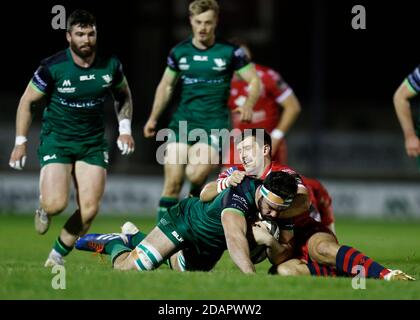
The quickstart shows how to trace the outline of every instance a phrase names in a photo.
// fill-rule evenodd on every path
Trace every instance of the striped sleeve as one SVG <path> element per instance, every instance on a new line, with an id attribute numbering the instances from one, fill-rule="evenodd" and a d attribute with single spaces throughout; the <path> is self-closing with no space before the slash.
<path id="1" fill-rule="evenodd" d="M 47 67 L 43 65 L 41 65 L 35 72 L 30 82 L 31 86 L 37 91 L 43 94 L 47 94 L 48 91 L 51 90 L 54 83 L 53 79 Z"/>
<path id="2" fill-rule="evenodd" d="M 420 91 L 420 64 L 406 79 L 409 86 L 415 94 L 418 94 Z"/>

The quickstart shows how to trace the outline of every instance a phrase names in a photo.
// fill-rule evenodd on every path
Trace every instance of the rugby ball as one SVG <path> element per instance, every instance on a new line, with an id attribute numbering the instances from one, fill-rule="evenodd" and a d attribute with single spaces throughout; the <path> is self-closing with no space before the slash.
<path id="1" fill-rule="evenodd" d="M 255 264 L 257 264 L 263 261 L 267 256 L 267 247 L 264 245 L 259 245 L 255 243 L 255 238 L 254 240 L 254 244 L 250 243 L 250 253 L 251 261 Z M 262 223 L 276 240 L 279 240 L 280 234 L 280 230 L 278 226 L 274 221 L 262 220 Z"/>

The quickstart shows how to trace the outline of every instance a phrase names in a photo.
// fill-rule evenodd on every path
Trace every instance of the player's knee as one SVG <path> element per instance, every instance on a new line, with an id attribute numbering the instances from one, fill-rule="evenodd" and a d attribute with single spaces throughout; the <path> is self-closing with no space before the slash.
<path id="1" fill-rule="evenodd" d="M 193 165 L 187 165 L 186 168 L 186 176 L 189 181 L 194 184 L 196 184 L 198 185 L 203 183 L 206 179 L 211 167 L 209 167 L 209 170 L 204 170 L 206 171 L 201 170 L 201 171 L 197 169 L 197 166 Z"/>
<path id="2" fill-rule="evenodd" d="M 186 168 L 186 176 L 187 178 L 191 183 L 198 184 L 200 183 L 202 179 L 200 179 L 200 175 L 195 171 L 193 166 L 191 165 L 187 165 Z"/>
<path id="3" fill-rule="evenodd" d="M 65 210 L 68 204 L 68 201 L 66 197 L 42 197 L 41 200 L 41 206 L 44 210 L 46 212 L 50 215 L 55 215 L 60 213 Z"/>
<path id="4" fill-rule="evenodd" d="M 94 201 L 88 200 L 89 201 L 84 201 L 80 203 L 80 207 L 83 223 L 88 223 L 92 221 L 95 217 L 97 214 L 99 210 L 99 205 L 98 201 Z"/>
<path id="5" fill-rule="evenodd" d="M 321 237 L 319 237 L 310 243 L 309 248 L 309 253 L 311 257 L 315 257 L 318 262 L 320 258 L 321 259 L 322 259 L 321 263 L 322 262 L 326 259 L 330 258 L 332 256 L 331 251 L 331 246 L 328 240 Z"/>
<path id="6" fill-rule="evenodd" d="M 163 196 L 168 197 L 178 197 L 182 187 L 182 182 L 176 179 L 174 180 L 166 181 L 163 191 Z"/>
<path id="7" fill-rule="evenodd" d="M 292 267 L 288 265 L 281 264 L 276 267 L 277 274 L 281 275 L 282 276 L 293 276 L 297 274 L 295 268 Z"/>

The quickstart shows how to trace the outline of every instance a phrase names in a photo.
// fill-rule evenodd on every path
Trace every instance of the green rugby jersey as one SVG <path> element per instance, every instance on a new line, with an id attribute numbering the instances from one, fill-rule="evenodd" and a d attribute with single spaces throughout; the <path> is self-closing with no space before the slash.
<path id="1" fill-rule="evenodd" d="M 235 211 L 239 214 L 244 216 L 248 222 L 257 220 L 259 211 L 255 202 L 255 197 L 256 189 L 262 184 L 261 180 L 246 177 L 237 187 L 232 187 L 224 190 L 211 202 L 203 203 L 197 198 L 192 198 L 186 199 L 180 202 L 179 206 L 184 215 L 183 220 L 184 226 L 177 225 L 178 229 L 184 237 L 192 242 L 199 251 L 218 252 L 221 250 L 225 250 L 227 246 L 221 219 L 223 211 L 228 209 Z M 278 223 L 281 229 L 292 229 L 291 219 L 285 219 Z"/>
<path id="2" fill-rule="evenodd" d="M 121 63 L 116 57 L 104 57 L 97 55 L 93 64 L 87 68 L 80 67 L 74 63 L 69 48 L 48 58 L 44 59 L 31 80 L 30 85 L 37 91 L 48 97 L 48 102 L 43 114 L 42 135 L 48 135 L 52 133 L 62 139 L 69 140 L 96 139 L 104 136 L 104 106 L 105 98 L 110 89 L 118 88 L 124 84 L 124 76 Z"/>
<path id="3" fill-rule="evenodd" d="M 416 93 L 416 95 L 420 93 L 420 64 L 406 79 L 408 86 L 415 95 Z"/>
<path id="4" fill-rule="evenodd" d="M 190 38 L 180 43 L 173 48 L 170 53 L 167 60 L 167 67 L 178 75 L 182 81 L 181 98 L 178 108 L 174 116 L 178 120 L 185 120 L 200 124 L 207 125 L 213 120 L 223 119 L 226 122 L 229 118 L 229 110 L 227 106 L 227 102 L 230 91 L 230 84 L 233 73 L 249 66 L 250 64 L 243 49 L 227 42 L 216 39 L 214 45 L 205 50 L 199 49 L 193 45 L 191 36 Z"/>

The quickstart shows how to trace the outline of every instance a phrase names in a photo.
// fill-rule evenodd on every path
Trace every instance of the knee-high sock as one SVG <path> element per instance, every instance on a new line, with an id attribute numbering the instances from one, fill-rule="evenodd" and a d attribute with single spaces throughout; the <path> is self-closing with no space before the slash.
<path id="1" fill-rule="evenodd" d="M 111 262 L 113 263 L 115 259 L 123 253 L 126 252 L 131 252 L 132 250 L 124 243 L 122 239 L 115 239 L 106 244 L 102 253 L 111 255 Z"/>
<path id="2" fill-rule="evenodd" d="M 54 250 L 62 256 L 65 256 L 69 254 L 73 248 L 74 247 L 70 247 L 65 244 L 64 243 L 59 236 L 55 241 L 53 247 Z"/>
<path id="3" fill-rule="evenodd" d="M 357 266 L 362 266 L 364 269 L 364 273 L 366 277 L 370 278 L 383 279 L 385 275 L 391 272 L 386 268 L 373 260 L 362 253 L 351 247 L 347 246 L 341 246 L 337 254 L 336 259 L 336 269 L 345 273 L 353 276 L 359 273 Z"/>
<path id="4" fill-rule="evenodd" d="M 140 232 L 138 232 L 130 237 L 129 238 L 128 246 L 132 249 L 134 249 L 146 236 L 146 234 L 142 232 L 138 231 Z"/>

